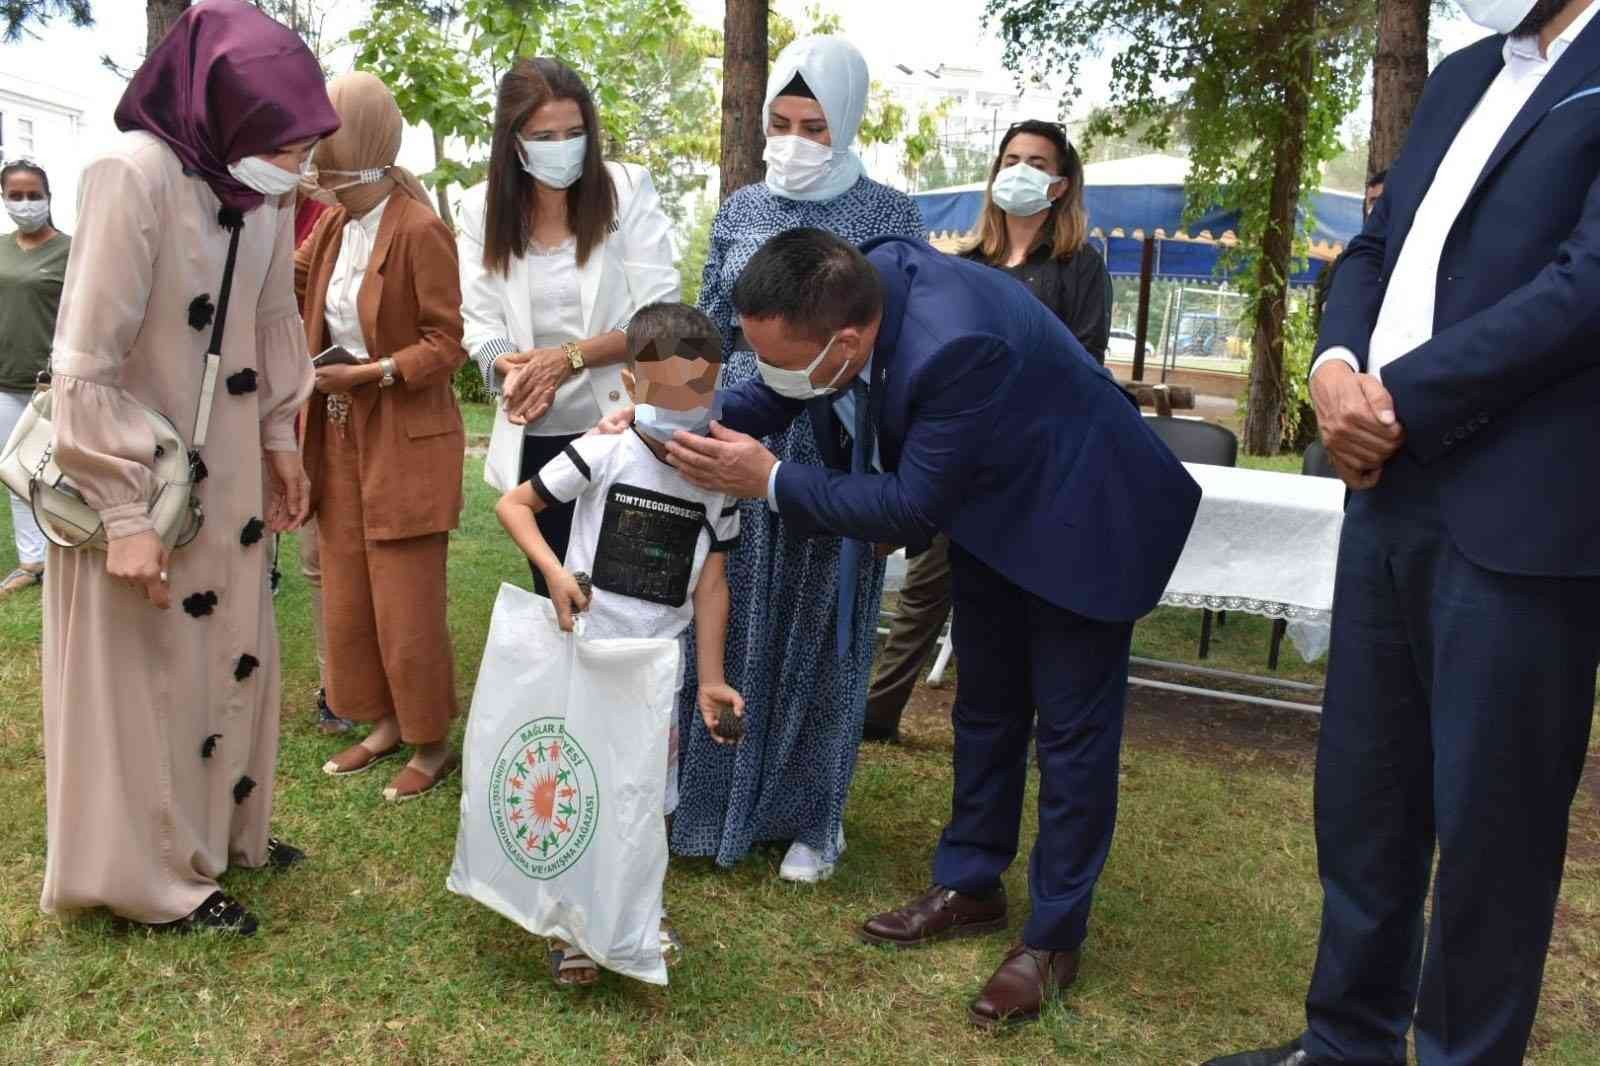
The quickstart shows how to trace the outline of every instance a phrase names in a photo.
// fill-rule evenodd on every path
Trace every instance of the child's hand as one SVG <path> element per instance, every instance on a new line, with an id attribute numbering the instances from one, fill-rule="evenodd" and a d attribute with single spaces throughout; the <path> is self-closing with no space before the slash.
<path id="1" fill-rule="evenodd" d="M 745 702 L 740 694 L 726 683 L 703 684 L 699 687 L 698 702 L 702 717 L 713 740 L 720 744 L 737 744 L 745 732 L 744 714 Z"/>
<path id="2" fill-rule="evenodd" d="M 559 626 L 565 632 L 573 632 L 576 614 L 586 610 L 589 605 L 589 600 L 576 578 L 570 571 L 564 570 L 547 578 L 552 601 L 558 615 Z"/>

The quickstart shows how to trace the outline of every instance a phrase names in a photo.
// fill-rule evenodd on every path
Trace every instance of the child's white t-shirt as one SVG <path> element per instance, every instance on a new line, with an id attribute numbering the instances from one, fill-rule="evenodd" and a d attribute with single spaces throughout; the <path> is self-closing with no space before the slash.
<path id="1" fill-rule="evenodd" d="M 586 635 L 595 638 L 676 638 L 694 618 L 693 593 L 710 552 L 730 552 L 739 540 L 740 524 L 737 502 L 724 495 L 692 486 L 675 468 L 657 457 L 634 429 L 621 434 L 587 436 L 577 440 L 535 474 L 532 487 L 550 505 L 577 500 L 564 566 L 571 572 L 589 572 L 594 588 L 586 615 Z"/>

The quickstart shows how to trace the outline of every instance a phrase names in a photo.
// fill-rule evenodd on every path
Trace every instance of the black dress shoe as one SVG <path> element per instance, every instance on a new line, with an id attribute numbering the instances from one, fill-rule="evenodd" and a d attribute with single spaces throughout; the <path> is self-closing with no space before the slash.
<path id="1" fill-rule="evenodd" d="M 872 742 L 892 744 L 898 744 L 900 740 L 898 724 L 882 724 L 867 720 L 863 727 L 862 738 L 863 742 Z"/>
<path id="2" fill-rule="evenodd" d="M 265 866 L 275 870 L 285 870 L 305 860 L 306 856 L 304 851 L 293 846 L 289 845 L 274 837 L 268 837 Z"/>
<path id="3" fill-rule="evenodd" d="M 235 900 L 220 891 L 215 891 L 197 909 L 187 916 L 172 922 L 153 925 L 153 929 L 181 934 L 185 934 L 209 930 L 247 937 L 257 932 L 258 924 L 256 918 Z"/>
<path id="4" fill-rule="evenodd" d="M 1317 1062 L 1301 1047 L 1301 1040 L 1297 1039 L 1288 1045 L 1279 1048 L 1238 1053 L 1210 1060 L 1203 1066 L 1317 1066 Z"/>

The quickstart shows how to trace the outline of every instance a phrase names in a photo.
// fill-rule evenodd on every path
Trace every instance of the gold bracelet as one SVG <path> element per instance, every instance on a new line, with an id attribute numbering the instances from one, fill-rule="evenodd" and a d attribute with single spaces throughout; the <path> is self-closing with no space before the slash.
<path id="1" fill-rule="evenodd" d="M 576 342 L 568 341 L 562 343 L 561 348 L 568 360 L 574 373 L 582 372 L 586 366 L 582 350 Z"/>

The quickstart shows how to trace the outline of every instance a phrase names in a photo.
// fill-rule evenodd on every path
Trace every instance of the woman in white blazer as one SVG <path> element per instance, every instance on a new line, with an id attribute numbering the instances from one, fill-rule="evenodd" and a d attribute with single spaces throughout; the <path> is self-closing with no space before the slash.
<path id="1" fill-rule="evenodd" d="M 458 241 L 466 347 L 482 370 L 490 390 L 501 396 L 485 471 L 486 482 L 503 491 L 525 481 L 606 415 L 628 403 L 620 377 L 626 353 L 624 330 L 636 309 L 654 302 L 679 300 L 680 285 L 670 239 L 670 225 L 648 174 L 640 166 L 602 161 L 602 135 L 591 95 L 577 74 L 553 58 L 520 59 L 500 82 L 488 177 L 464 197 Z M 541 511 L 539 527 L 558 557 L 565 557 L 573 510 L 570 504 Z M 548 594 L 535 568 L 534 587 Z"/>

